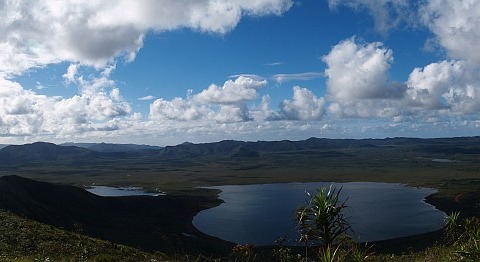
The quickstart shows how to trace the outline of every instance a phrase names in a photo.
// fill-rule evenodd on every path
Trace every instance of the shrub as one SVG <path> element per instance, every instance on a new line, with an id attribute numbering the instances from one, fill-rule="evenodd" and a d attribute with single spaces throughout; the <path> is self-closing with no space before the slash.
<path id="1" fill-rule="evenodd" d="M 320 188 L 316 194 L 307 193 L 309 200 L 307 205 L 297 209 L 297 215 L 298 229 L 300 236 L 299 242 L 302 242 L 305 246 L 305 257 L 308 257 L 308 247 L 315 246 L 320 247 L 319 252 L 319 258 L 324 258 L 330 261 L 334 260 L 338 250 L 338 246 L 341 242 L 339 238 L 352 228 L 344 215 L 344 211 L 347 207 L 346 200 L 340 201 L 340 195 L 342 188 L 338 189 L 331 185 L 329 188 L 325 187 Z"/>

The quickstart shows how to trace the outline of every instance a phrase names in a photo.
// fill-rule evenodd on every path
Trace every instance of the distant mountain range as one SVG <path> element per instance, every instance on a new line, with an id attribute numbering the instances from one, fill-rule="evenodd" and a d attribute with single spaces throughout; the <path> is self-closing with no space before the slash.
<path id="1" fill-rule="evenodd" d="M 84 148 L 70 146 L 66 147 L 58 146 L 52 143 L 36 142 L 36 143 L 21 145 L 10 145 L 5 147 L 0 150 L 0 163 L 12 163 L 27 162 L 50 161 L 78 158 L 86 159 L 89 158 L 93 158 L 96 156 L 95 152 Z"/>
<path id="2" fill-rule="evenodd" d="M 162 148 L 163 147 L 147 145 L 128 144 L 124 144 L 102 143 L 62 143 L 64 144 L 60 144 L 60 146 L 73 146 L 80 147 L 88 149 L 99 152 L 131 152 L 147 150 L 158 150 Z"/>
<path id="3" fill-rule="evenodd" d="M 406 147 L 411 149 L 430 153 L 453 154 L 480 154 L 480 137 L 461 137 L 457 138 L 442 138 L 430 139 L 408 138 L 364 139 L 336 139 L 310 138 L 306 140 L 296 141 L 283 140 L 279 141 L 267 141 L 247 142 L 231 140 L 225 140 L 220 142 L 195 144 L 191 143 L 185 143 L 174 146 L 161 147 L 129 144 L 85 143 L 80 144 L 70 143 L 59 145 L 41 142 L 22 145 L 11 145 L 0 149 L 0 164 L 11 164 L 31 162 L 66 160 L 91 160 L 101 158 L 116 158 L 149 156 L 164 157 L 173 157 L 177 158 L 186 157 L 213 156 L 250 158 L 260 157 L 262 153 L 279 153 L 283 152 L 311 154 L 319 154 L 325 156 L 343 154 L 337 149 L 359 148 Z"/>
<path id="4" fill-rule="evenodd" d="M 429 138 L 425 139 L 415 138 L 397 138 L 375 139 L 338 139 L 312 138 L 299 141 L 281 140 L 283 141 L 267 141 L 247 142 L 231 140 L 227 140 L 211 143 L 203 143 L 199 144 L 185 143 L 175 146 L 167 146 L 159 151 L 161 155 L 172 156 L 196 156 L 217 155 L 237 157 L 255 157 L 262 153 L 283 152 L 301 152 L 316 151 L 320 150 L 324 152 L 331 150 L 355 148 L 408 147 L 416 149 L 414 150 L 428 151 L 435 153 L 454 154 L 458 153 L 469 154 L 480 154 L 480 137 L 437 138 Z"/>

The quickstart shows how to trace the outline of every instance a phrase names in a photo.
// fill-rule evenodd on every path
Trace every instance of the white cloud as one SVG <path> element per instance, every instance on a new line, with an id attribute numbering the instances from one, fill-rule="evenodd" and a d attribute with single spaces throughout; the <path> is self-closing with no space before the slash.
<path id="1" fill-rule="evenodd" d="M 436 36 L 435 39 L 439 46 L 443 47 L 448 54 L 449 58 L 471 62 L 477 66 L 480 66 L 480 53 L 477 46 L 480 39 L 480 32 L 478 29 L 480 26 L 480 2 L 475 0 L 458 0 L 454 1 L 446 0 L 431 0 L 419 1 L 397 0 L 329 0 L 329 8 L 334 9 L 341 5 L 356 9 L 365 9 L 371 14 L 375 22 L 375 27 L 380 33 L 385 33 L 403 23 L 414 28 L 421 26 L 425 26 Z M 432 47 L 432 41 L 431 39 L 426 42 L 426 47 Z"/>
<path id="2" fill-rule="evenodd" d="M 65 80 L 67 84 L 77 81 L 75 80 L 78 69 L 78 65 L 76 64 L 72 64 L 67 68 L 67 72 L 61 76 L 65 79 Z"/>
<path id="3" fill-rule="evenodd" d="M 234 28 L 243 16 L 280 15 L 292 6 L 292 0 L 229 1 L 206 0 L 194 1 L 187 0 L 169 1 L 144 0 L 132 1 L 127 0 L 113 1 L 86 1 L 70 0 L 66 1 L 4 1 L 0 8 L 1 21 L 0 26 L 0 73 L 4 76 L 21 73 L 28 69 L 66 61 L 99 67 L 103 67 L 118 57 L 123 57 L 127 61 L 132 61 L 143 44 L 144 35 L 149 31 L 159 32 L 183 28 L 223 34 Z M 73 75 L 66 74 L 66 80 Z"/>
<path id="4" fill-rule="evenodd" d="M 428 28 L 435 34 L 440 45 L 445 48 L 450 58 L 459 59 L 470 62 L 480 68 L 480 54 L 478 46 L 480 41 L 480 1 L 468 0 L 458 0 L 454 1 L 444 0 L 429 0 L 420 10 L 423 21 Z"/>
<path id="5" fill-rule="evenodd" d="M 3 127 L 0 131 L 0 135 L 27 135 L 35 133 L 39 131 L 44 118 L 42 110 L 48 101 L 47 97 L 37 95 L 32 91 L 24 90 L 19 84 L 0 77 L 0 117 Z"/>
<path id="6" fill-rule="evenodd" d="M 92 75 L 88 77 L 72 75 L 70 80 L 79 85 L 80 94 L 68 98 L 40 95 L 30 90 L 25 90 L 19 83 L 0 77 L 0 117 L 3 127 L 0 131 L 0 136 L 13 136 L 17 135 L 28 136 L 35 136 L 45 134 L 54 134 L 60 136 L 68 133 L 72 135 L 91 130 L 95 130 L 102 126 L 104 122 L 108 122 L 115 118 L 126 116 L 131 110 L 130 106 L 122 97 L 119 89 L 115 87 L 115 82 L 107 77 L 109 72 L 102 71 L 98 77 Z"/>
<path id="7" fill-rule="evenodd" d="M 280 66 L 285 64 L 285 62 L 272 62 L 270 63 L 266 63 L 263 65 L 268 66 Z"/>
<path id="8" fill-rule="evenodd" d="M 234 79 L 236 79 L 242 76 L 248 78 L 250 78 L 257 81 L 261 81 L 265 80 L 265 78 L 259 75 L 255 74 L 233 74 L 235 75 L 231 75 L 227 78 Z"/>
<path id="9" fill-rule="evenodd" d="M 469 66 L 468 63 L 460 61 L 442 61 L 442 62 L 430 64 L 423 68 L 415 68 L 409 77 L 407 94 L 411 105 L 419 109 L 434 110 L 438 110 L 438 113 L 460 115 L 476 113 L 480 112 L 480 77 L 477 70 L 473 67 Z"/>
<path id="10" fill-rule="evenodd" d="M 308 89 L 295 86 L 293 89 L 294 94 L 292 100 L 284 100 L 280 107 L 282 113 L 286 119 L 291 120 L 321 120 L 325 112 L 324 108 L 325 102 L 323 98 L 318 98 Z"/>
<path id="11" fill-rule="evenodd" d="M 480 112 L 480 78 L 476 67 L 465 61 L 444 61 L 430 64 L 423 68 L 415 68 L 410 75 L 406 83 L 391 83 L 388 78 L 388 71 L 393 60 L 392 50 L 385 49 L 380 43 L 356 44 L 353 39 L 348 39 L 333 47 L 330 53 L 323 58 L 327 65 L 326 69 L 328 98 L 331 103 L 327 106 L 331 113 L 342 117 L 383 118 L 390 118 L 395 122 L 416 120 L 443 121 L 445 116 L 466 116 L 470 114 L 476 114 Z"/>
<path id="12" fill-rule="evenodd" d="M 246 105 L 237 106 L 233 105 L 222 105 L 219 109 L 214 115 L 214 120 L 219 123 L 220 123 L 243 122 L 252 120 L 249 114 L 249 110 Z"/>
<path id="13" fill-rule="evenodd" d="M 329 54 L 323 57 L 323 61 L 327 64 L 327 69 L 324 71 L 327 78 L 327 88 L 329 100 L 335 103 L 330 108 L 331 111 L 344 116 L 360 116 L 364 117 L 378 115 L 383 115 L 383 113 L 377 111 L 376 105 L 385 106 L 385 102 L 379 100 L 399 99 L 403 97 L 405 89 L 404 84 L 395 84 L 389 83 L 388 76 L 388 71 L 393 61 L 393 54 L 391 50 L 384 48 L 382 44 L 378 42 L 363 44 L 356 44 L 354 38 L 343 41 L 333 47 Z"/>
<path id="14" fill-rule="evenodd" d="M 297 80 L 301 80 L 305 81 L 306 80 L 310 80 L 322 77 L 324 76 L 324 74 L 320 72 L 306 72 L 304 73 L 284 74 L 276 74 L 271 77 L 273 80 L 279 83 L 283 83 L 285 82 Z"/>
<path id="15" fill-rule="evenodd" d="M 150 106 L 150 112 L 149 119 L 158 122 L 162 122 L 166 120 L 175 121 L 190 121 L 188 122 L 196 121 L 197 125 L 202 126 L 208 123 L 228 123 L 250 121 L 251 119 L 249 116 L 248 108 L 244 105 L 239 106 L 235 105 L 221 105 L 217 106 L 200 104 L 190 99 L 175 98 L 171 100 L 165 100 L 161 98 L 154 101 Z"/>
<path id="16" fill-rule="evenodd" d="M 342 133 L 341 125 L 327 123 L 331 119 L 328 113 L 344 117 L 374 118 L 390 118 L 396 124 L 381 126 L 386 130 L 398 128 L 428 128 L 419 124 L 423 120 L 431 124 L 448 125 L 445 116 L 456 118 L 451 123 L 463 122 L 466 127 L 477 128 L 479 123 L 471 120 L 480 112 L 480 54 L 477 47 L 480 39 L 480 2 L 468 0 L 424 0 L 420 4 L 405 0 L 328 0 L 331 9 L 341 5 L 369 12 L 374 18 L 376 30 L 384 34 L 395 28 L 416 21 L 431 30 L 436 39 L 429 42 L 444 48 L 449 59 L 414 69 L 406 83 L 393 84 L 388 73 L 393 62 L 393 52 L 381 43 L 359 43 L 353 38 L 340 42 L 323 59 L 327 66 L 325 73 L 313 72 L 294 74 L 277 74 L 267 77 L 250 74 L 236 75 L 222 85 L 213 84 L 204 90 L 186 97 L 169 100 L 148 96 L 137 98 L 142 101 L 151 101 L 148 119 L 132 109 L 110 76 L 119 61 L 132 61 L 143 44 L 144 36 L 150 32 L 159 33 L 171 30 L 188 29 L 211 33 L 224 34 L 233 29 L 244 16 L 280 15 L 292 7 L 292 0 L 234 0 L 230 1 L 204 0 L 193 1 L 189 0 L 89 1 L 70 0 L 66 1 L 0 1 L 0 137 L 14 136 L 33 137 L 46 136 L 59 138 L 82 137 L 87 140 L 93 138 L 126 135 L 170 135 L 175 138 L 204 136 L 217 141 L 220 134 L 232 134 L 247 137 L 256 132 L 261 137 L 305 131 L 321 134 Z M 62 77 L 66 84 L 78 87 L 78 94 L 68 97 L 45 96 L 24 88 L 11 79 L 30 70 L 64 62 L 71 64 Z M 279 82 L 320 78 L 327 77 L 327 97 L 317 97 L 309 89 L 293 87 L 293 97 L 282 102 L 277 110 L 270 109 L 270 95 L 259 97 L 268 80 Z M 40 90 L 45 86 L 38 82 L 34 89 Z M 275 62 L 264 65 L 277 66 L 284 63 Z M 308 125 L 291 121 L 311 121 Z"/>
<path id="17" fill-rule="evenodd" d="M 155 97 L 151 95 L 149 95 L 147 96 L 141 97 L 136 100 L 144 101 L 147 101 L 155 99 Z"/>
<path id="18" fill-rule="evenodd" d="M 154 121 L 170 120 L 185 121 L 198 121 L 199 124 L 212 123 L 227 123 L 246 122 L 253 121 L 259 123 L 263 121 L 294 120 L 309 121 L 321 120 L 325 112 L 325 102 L 323 98 L 318 98 L 309 90 L 305 88 L 295 87 L 293 89 L 294 94 L 291 100 L 284 100 L 278 111 L 270 110 L 269 105 L 270 97 L 267 95 L 263 96 L 260 105 L 247 106 L 245 102 L 257 98 L 256 92 L 251 94 L 249 90 L 255 91 L 265 85 L 266 81 L 258 81 L 240 76 L 234 81 L 228 80 L 221 89 L 217 85 L 212 85 L 198 94 L 190 95 L 187 99 L 177 98 L 171 100 L 157 99 L 150 106 L 150 114 L 149 118 Z M 235 100 L 229 98 L 236 97 Z"/>
<path id="19" fill-rule="evenodd" d="M 266 79 L 261 81 L 255 79 L 243 76 L 239 76 L 235 81 L 227 80 L 222 87 L 212 84 L 205 90 L 194 96 L 194 100 L 206 104 L 236 104 L 243 103 L 246 101 L 256 100 L 257 96 L 257 89 L 264 87 L 267 83 Z"/>
<path id="20" fill-rule="evenodd" d="M 189 92 L 187 99 L 179 98 L 175 98 L 169 101 L 162 98 L 155 100 L 150 106 L 150 114 L 149 118 L 153 120 L 168 120 L 191 121 L 196 120 L 206 122 L 213 122 L 226 123 L 246 121 L 250 121 L 249 110 L 244 102 L 256 99 L 257 95 L 257 89 L 262 87 L 267 84 L 266 80 L 258 81 L 244 76 L 240 76 L 234 80 L 227 80 L 222 87 L 213 84 L 199 93 L 193 95 Z"/>
<path id="21" fill-rule="evenodd" d="M 180 98 L 175 98 L 170 101 L 161 98 L 154 101 L 150 106 L 150 119 L 157 120 L 167 119 L 172 120 L 179 120 L 183 121 L 190 120 L 196 120 L 208 115 L 210 111 L 207 107 L 198 105 L 193 102 L 193 101 Z"/>

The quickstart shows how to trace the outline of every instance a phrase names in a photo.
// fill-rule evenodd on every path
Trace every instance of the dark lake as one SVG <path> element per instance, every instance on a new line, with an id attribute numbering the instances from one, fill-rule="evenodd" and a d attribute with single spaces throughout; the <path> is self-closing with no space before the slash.
<path id="1" fill-rule="evenodd" d="M 143 190 L 142 188 L 138 187 L 119 187 L 99 186 L 93 186 L 91 187 L 84 190 L 86 190 L 91 193 L 101 196 L 117 197 L 120 196 L 138 196 L 142 195 L 155 196 L 164 195 L 164 193 L 150 193 Z"/>
<path id="2" fill-rule="evenodd" d="M 208 187 L 222 190 L 219 197 L 226 202 L 217 207 L 202 211 L 194 217 L 193 224 L 204 233 L 237 243 L 245 244 L 264 245 L 275 244 L 275 240 L 280 237 L 285 236 L 293 243 L 298 238 L 296 227 L 294 210 L 298 207 L 307 203 L 306 191 L 313 193 L 322 186 L 330 186 L 331 183 L 285 183 L 280 184 L 234 185 Z M 334 186 L 343 187 L 341 197 L 348 197 L 346 215 L 355 232 L 354 238 L 361 242 L 387 239 L 423 233 L 436 230 L 441 228 L 445 214 L 424 202 L 425 197 L 437 191 L 433 189 L 409 187 L 401 184 L 362 182 L 353 182 L 349 183 L 334 183 Z"/>

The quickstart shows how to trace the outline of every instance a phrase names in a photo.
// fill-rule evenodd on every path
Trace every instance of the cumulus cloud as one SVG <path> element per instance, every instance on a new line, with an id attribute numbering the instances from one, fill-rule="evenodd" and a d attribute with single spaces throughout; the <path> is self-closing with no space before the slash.
<path id="1" fill-rule="evenodd" d="M 470 63 L 465 61 L 452 60 L 429 64 L 423 68 L 415 68 L 410 75 L 406 83 L 391 83 L 388 78 L 388 71 L 393 61 L 392 51 L 383 47 L 381 43 L 358 44 L 352 39 L 347 39 L 332 48 L 331 52 L 322 59 L 328 65 L 326 70 L 328 99 L 331 103 L 328 106 L 329 111 L 336 115 L 344 117 L 384 117 L 391 118 L 394 122 L 416 119 L 431 119 L 428 121 L 441 121 L 441 116 L 452 115 L 463 116 L 480 112 L 480 77 L 477 68 Z"/>
<path id="2" fill-rule="evenodd" d="M 385 33 L 403 23 L 413 27 L 426 26 L 435 36 L 436 44 L 444 48 L 450 58 L 474 63 L 478 66 L 480 63 L 480 54 L 477 47 L 480 40 L 480 33 L 478 29 L 480 26 L 480 1 L 464 0 L 453 1 L 445 0 L 428 0 L 419 2 L 404 0 L 329 0 L 329 8 L 335 9 L 339 6 L 345 6 L 356 9 L 365 9 L 371 14 L 375 22 L 375 27 L 380 33 Z M 432 46 L 432 41 L 431 39 L 426 42 L 426 46 Z"/>
<path id="3" fill-rule="evenodd" d="M 441 113 L 450 113 L 456 115 L 478 113 L 480 110 L 480 77 L 477 70 L 466 63 L 461 61 L 444 61 L 430 64 L 423 68 L 416 68 L 410 75 L 408 81 L 408 96 L 410 104 L 421 109 L 433 110 L 437 110 Z"/>
<path id="4" fill-rule="evenodd" d="M 32 91 L 24 90 L 18 83 L 7 80 L 0 77 L 0 117 L 3 127 L 0 132 L 0 135 L 25 135 L 32 134 L 39 131 L 44 118 L 43 113 L 44 105 L 49 102 L 47 97 L 37 95 Z"/>
<path id="5" fill-rule="evenodd" d="M 394 89 L 386 85 L 388 78 L 388 71 L 393 60 L 393 52 L 389 49 L 385 49 L 381 43 L 377 42 L 366 44 L 357 44 L 353 38 L 342 41 L 333 47 L 329 54 L 323 57 L 323 61 L 328 65 L 325 71 L 329 93 L 335 101 L 350 101 L 360 99 L 365 99 L 388 98 L 394 96 L 398 96 L 398 92 Z"/>
<path id="6" fill-rule="evenodd" d="M 239 106 L 225 105 L 220 106 L 218 111 L 213 114 L 216 122 L 223 123 L 238 122 L 242 122 L 251 121 L 250 113 L 248 107 L 244 104 Z"/>
<path id="7" fill-rule="evenodd" d="M 144 121 L 139 113 L 133 112 L 130 105 L 122 96 L 120 90 L 109 76 L 119 61 L 133 61 L 138 51 L 142 48 L 145 35 L 150 32 L 160 33 L 168 30 L 188 29 L 211 33 L 224 34 L 233 29 L 244 16 L 281 15 L 293 5 L 293 0 L 258 0 L 226 1 L 208 0 L 192 1 L 188 0 L 170 1 L 141 0 L 137 1 L 120 0 L 114 2 L 76 1 L 4 1 L 0 3 L 0 51 L 0 136 L 48 136 L 68 138 L 80 135 L 86 139 L 96 137 L 92 132 L 109 132 L 107 136 L 134 131 L 149 133 L 146 129 L 159 130 L 153 127 L 161 120 L 181 120 L 185 123 L 195 120 L 219 123 L 245 123 L 252 120 L 250 109 L 246 103 L 258 99 L 258 90 L 268 83 L 263 79 L 244 76 L 228 81 L 222 86 L 213 85 L 196 95 L 171 100 L 157 99 L 151 104 L 149 120 Z M 63 76 L 66 85 L 78 87 L 78 94 L 68 97 L 45 96 L 26 89 L 12 79 L 30 70 L 60 63 L 71 63 Z M 154 96 L 145 96 L 141 100 L 153 100 Z"/>
<path id="8" fill-rule="evenodd" d="M 77 80 L 75 80 L 77 72 L 78 68 L 77 70 L 78 65 L 76 64 L 72 64 L 67 68 L 67 72 L 64 74 L 62 76 L 67 84 L 75 82 Z"/>
<path id="9" fill-rule="evenodd" d="M 478 113 L 480 109 L 480 78 L 477 67 L 466 61 L 450 60 L 430 64 L 422 68 L 415 68 L 410 75 L 406 83 L 391 83 L 388 78 L 388 71 L 393 60 L 392 52 L 384 48 L 381 43 L 356 44 L 353 39 L 348 39 L 333 47 L 330 53 L 323 58 L 327 66 L 325 73 L 327 77 L 327 90 L 330 103 L 327 107 L 331 113 L 344 117 L 382 117 L 391 118 L 394 122 L 418 120 L 433 122 L 442 121 L 443 116 L 465 116 Z"/>
<path id="10" fill-rule="evenodd" d="M 341 42 L 332 48 L 329 54 L 323 57 L 323 61 L 327 64 L 327 68 L 324 73 L 327 78 L 327 88 L 329 99 L 335 104 L 331 108 L 335 112 L 343 112 L 347 115 L 352 116 L 370 116 L 371 114 L 361 113 L 372 104 L 377 104 L 378 102 L 371 101 L 367 103 L 369 100 L 392 99 L 400 99 L 404 94 L 405 86 L 401 84 L 397 84 L 389 83 L 388 75 L 388 71 L 393 61 L 393 54 L 391 50 L 384 48 L 382 44 L 378 42 L 361 44 L 355 43 L 354 37 Z M 359 103 L 365 103 L 360 106 Z"/>
<path id="11" fill-rule="evenodd" d="M 161 98 L 154 101 L 150 106 L 150 112 L 149 116 L 150 120 L 157 121 L 171 120 L 174 121 L 198 121 L 201 123 L 206 123 L 210 122 L 215 123 L 229 123 L 247 121 L 252 120 L 249 116 L 248 108 L 244 105 L 239 106 L 235 105 L 221 105 L 217 106 L 209 104 L 210 105 L 201 104 L 191 99 L 177 98 L 170 100 L 165 100 Z"/>
<path id="12" fill-rule="evenodd" d="M 289 120 L 321 120 L 325 112 L 324 108 L 325 102 L 323 98 L 318 98 L 308 89 L 295 86 L 293 89 L 294 94 L 292 100 L 285 100 L 280 104 L 280 109 L 285 118 Z"/>
<path id="13" fill-rule="evenodd" d="M 293 95 L 292 99 L 286 99 L 280 105 L 278 110 L 272 110 L 269 105 L 270 99 L 269 95 L 262 96 L 262 100 L 259 105 L 247 106 L 246 102 L 257 98 L 257 94 L 256 90 L 266 85 L 266 80 L 259 81 L 241 76 L 234 80 L 228 80 L 221 88 L 213 84 L 211 86 L 197 94 L 191 94 L 186 98 L 175 98 L 171 100 L 157 99 L 150 106 L 150 112 L 149 119 L 156 121 L 168 120 L 185 121 L 198 121 L 204 123 L 212 122 L 221 123 L 226 123 L 247 122 L 251 121 L 260 122 L 265 120 L 269 121 L 288 120 L 315 121 L 321 120 L 325 112 L 325 100 L 314 95 L 312 91 L 297 86 L 293 88 Z"/>
<path id="14" fill-rule="evenodd" d="M 480 53 L 478 47 L 480 40 L 480 1 L 462 0 L 453 1 L 443 0 L 427 1 L 425 5 L 420 9 L 424 24 L 435 34 L 439 44 L 446 50 L 450 58 L 463 60 L 479 66 L 480 64 Z"/>
<path id="15" fill-rule="evenodd" d="M 236 80 L 227 80 L 222 87 L 212 84 L 206 89 L 200 93 L 194 96 L 194 100 L 199 101 L 197 102 L 208 104 L 208 103 L 219 104 L 235 104 L 242 103 L 246 101 L 255 100 L 257 97 L 257 89 L 264 87 L 267 83 L 266 79 L 261 81 L 255 79 L 243 76 L 239 76 Z"/>
<path id="16" fill-rule="evenodd" d="M 292 0 L 228 1 L 205 0 L 197 1 L 182 0 L 176 1 L 166 1 L 143 0 L 135 1 L 123 0 L 111 2 L 99 1 L 71 1 L 3 1 L 0 10 L 1 21 L 0 29 L 0 73 L 4 75 L 19 74 L 28 69 L 66 61 L 76 62 L 86 65 L 101 67 L 111 62 L 117 57 L 123 57 L 127 61 L 133 60 L 137 52 L 143 45 L 143 40 L 147 31 L 154 31 L 159 32 L 181 28 L 188 28 L 196 30 L 223 34 L 234 28 L 244 15 L 251 16 L 280 15 L 292 6 Z"/>
<path id="17" fill-rule="evenodd" d="M 264 87 L 268 82 L 265 80 L 256 80 L 242 75 L 234 80 L 227 80 L 222 87 L 212 84 L 206 89 L 197 94 L 191 94 L 191 91 L 186 99 L 180 98 L 175 98 L 171 100 L 165 100 L 162 98 L 155 100 L 150 106 L 150 119 L 155 120 L 163 120 L 161 119 L 171 120 L 190 121 L 194 120 L 211 121 L 223 123 L 250 121 L 249 110 L 245 103 L 257 99 L 257 89 Z"/>
<path id="18" fill-rule="evenodd" d="M 54 134 L 59 135 L 67 133 L 75 134 L 87 130 L 94 130 L 93 126 L 101 127 L 103 122 L 111 120 L 118 117 L 126 116 L 131 110 L 130 106 L 122 97 L 119 89 L 114 86 L 114 82 L 104 76 L 83 78 L 83 76 L 72 77 L 71 80 L 79 83 L 79 94 L 69 98 L 57 97 L 51 97 L 38 94 L 30 90 L 26 90 L 19 84 L 13 81 L 0 77 L 0 119 L 2 119 L 3 127 L 0 131 L 0 135 L 5 136 L 12 136 L 19 135 L 26 136 L 46 134 Z"/>
<path id="19" fill-rule="evenodd" d="M 154 120 L 160 120 L 164 119 L 175 120 L 195 120 L 209 114 L 209 110 L 204 106 L 197 105 L 193 101 L 180 98 L 175 98 L 169 101 L 161 98 L 154 101 L 150 106 L 150 118 Z"/>

